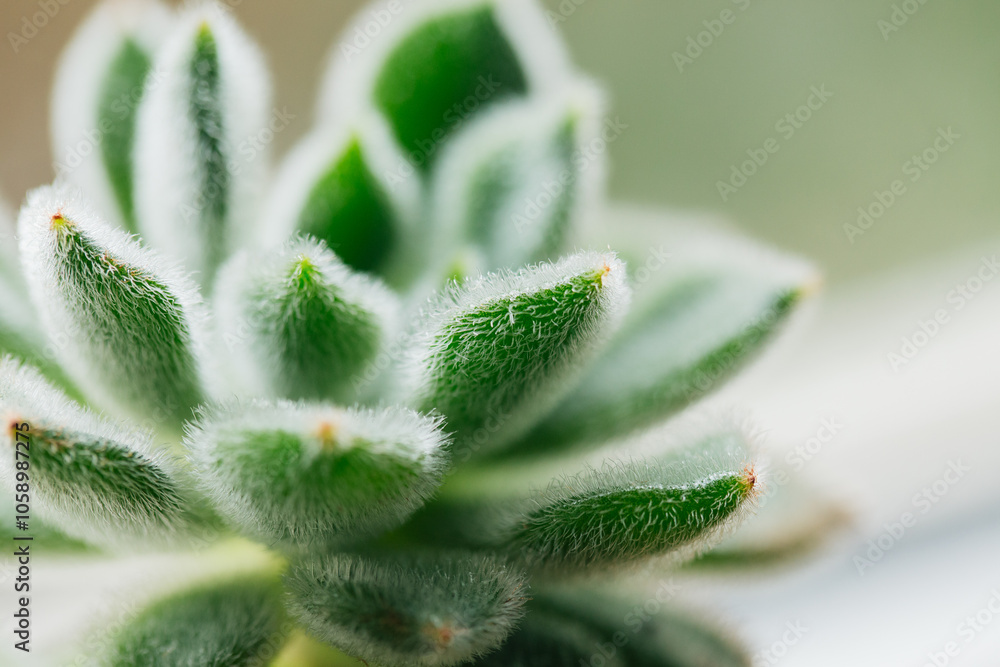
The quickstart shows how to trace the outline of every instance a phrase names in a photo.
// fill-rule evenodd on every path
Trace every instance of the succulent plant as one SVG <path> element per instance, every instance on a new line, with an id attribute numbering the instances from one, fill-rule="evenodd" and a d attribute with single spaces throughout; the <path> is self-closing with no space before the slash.
<path id="1" fill-rule="evenodd" d="M 209 578 L 147 606 L 112 634 L 102 661 L 112 665 L 320 665 L 320 643 L 377 665 L 745 665 L 738 647 L 679 610 L 636 625 L 628 619 L 635 600 L 600 588 L 603 581 L 641 565 L 672 566 L 706 551 L 752 510 L 761 485 L 744 421 L 715 413 L 665 422 L 721 384 L 770 341 L 805 295 L 813 277 L 809 266 L 711 226 L 639 221 L 602 194 L 607 146 L 626 127 L 606 115 L 600 88 L 573 68 L 542 9 L 527 0 L 395 1 L 364 11 L 333 54 L 312 129 L 272 173 L 268 145 L 290 115 L 272 107 L 264 59 L 223 5 L 203 4 L 175 13 L 152 1 L 108 0 L 94 10 L 63 56 L 52 102 L 58 181 L 28 194 L 0 266 L 0 404 L 6 448 L 0 471 L 10 493 L 28 491 L 36 549 L 79 542 L 101 549 L 201 549 L 228 540 L 265 545 L 274 558 L 250 572 Z"/>

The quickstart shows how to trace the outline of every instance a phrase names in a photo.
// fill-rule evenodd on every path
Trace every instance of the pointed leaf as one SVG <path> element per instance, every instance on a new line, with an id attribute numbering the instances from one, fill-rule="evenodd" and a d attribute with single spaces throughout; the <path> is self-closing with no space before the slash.
<path id="1" fill-rule="evenodd" d="M 96 7 L 81 25 L 60 59 L 52 104 L 52 126 L 56 168 L 61 178 L 85 191 L 104 216 L 132 231 L 136 230 L 133 196 L 133 165 L 132 154 L 137 109 L 147 83 L 154 88 L 158 81 L 156 76 L 149 77 L 153 55 L 172 24 L 173 15 L 157 0 L 105 0 Z"/>
<path id="2" fill-rule="evenodd" d="M 437 258 L 442 255 L 441 249 L 457 243 L 474 245 L 484 262 L 479 271 L 492 271 L 550 259 L 565 249 L 572 225 L 588 207 L 586 202 L 600 191 L 603 172 L 600 155 L 591 160 L 584 159 L 581 147 L 594 136 L 599 104 L 599 93 L 579 83 L 566 92 L 536 100 L 506 103 L 468 126 L 448 145 L 435 172 L 432 214 L 440 238 L 433 244 Z"/>
<path id="3" fill-rule="evenodd" d="M 532 89 L 547 90 L 566 76 L 569 69 L 563 47 L 536 4 L 519 0 L 463 0 L 443 5 L 428 3 L 407 5 L 364 50 L 347 48 L 347 42 L 369 17 L 363 14 L 346 32 L 345 44 L 332 64 L 322 99 L 321 118 L 350 117 L 373 106 L 384 114 L 397 140 L 409 156 L 409 167 L 426 172 L 449 136 L 473 114 L 504 99 L 524 96 Z"/>
<path id="4" fill-rule="evenodd" d="M 148 90 L 139 108 L 136 142 L 136 207 L 142 236 L 153 246 L 178 259 L 184 259 L 189 270 L 198 272 L 202 285 L 210 285 L 216 268 L 251 230 L 267 165 L 266 149 L 255 138 L 268 128 L 269 78 L 260 53 L 230 17 L 219 6 L 207 5 L 186 12 L 156 59 L 154 67 L 163 81 Z"/>
<path id="5" fill-rule="evenodd" d="M 150 434 L 130 430 L 99 417 L 69 400 L 66 396 L 46 383 L 39 373 L 8 357 L 0 361 L 0 416 L 3 424 L 2 445 L 5 453 L 0 459 L 0 477 L 11 492 L 17 484 L 29 484 L 31 509 L 65 533 L 103 547 L 129 540 L 164 540 L 185 533 L 199 521 L 173 463 L 155 451 Z"/>
<path id="6" fill-rule="evenodd" d="M 454 287 L 429 308 L 414 339 L 404 381 L 411 403 L 422 411 L 437 410 L 445 417 L 447 430 L 456 433 L 456 447 L 462 460 L 481 450 L 495 449 L 521 433 L 558 399 L 578 366 L 590 358 L 616 327 L 628 304 L 629 292 L 624 279 L 624 266 L 613 254 L 581 253 L 552 264 L 543 264 L 512 274 L 494 274 Z"/>
<path id="7" fill-rule="evenodd" d="M 520 616 L 525 584 L 523 575 L 494 560 L 479 557 L 415 558 L 380 559 L 348 555 L 329 555 L 294 564 L 286 581 L 291 594 L 290 610 L 312 634 L 350 654 L 379 665 L 407 667 L 415 665 L 451 666 L 479 656 L 496 647 L 511 631 Z"/>
<path id="8" fill-rule="evenodd" d="M 401 529 L 400 538 L 413 543 L 505 552 L 542 574 L 563 574 L 624 565 L 658 556 L 680 562 L 717 543 L 755 504 L 759 482 L 747 447 L 748 435 L 740 424 L 725 420 L 683 427 L 669 440 L 669 453 L 620 461 L 604 459 L 601 468 L 586 467 L 555 479 L 542 488 L 532 481 L 542 475 L 551 480 L 550 466 L 509 469 L 494 462 L 457 472 L 437 497 Z M 650 442 L 662 451 L 665 434 L 657 434 Z"/>
<path id="9" fill-rule="evenodd" d="M 239 385 L 238 393 L 292 398 L 346 400 L 352 397 L 360 378 L 370 369 L 382 345 L 395 335 L 399 308 L 395 295 L 379 283 L 350 271 L 327 247 L 310 239 L 296 239 L 276 252 L 238 255 L 221 271 L 216 300 L 222 348 L 229 357 Z"/>
<path id="10" fill-rule="evenodd" d="M 612 342 L 563 401 L 513 452 L 542 454 L 573 446 L 593 446 L 663 421 L 712 390 L 733 375 L 771 342 L 817 281 L 812 270 L 801 262 L 758 248 L 727 239 L 707 237 L 697 247 L 680 243 L 647 250 L 644 256 L 629 259 L 635 269 L 636 297 L 631 313 Z"/>
<path id="11" fill-rule="evenodd" d="M 758 478 L 744 452 L 735 447 L 718 455 L 697 459 L 663 462 L 639 460 L 627 463 L 607 464 L 602 468 L 554 482 L 544 493 L 510 515 L 501 531 L 502 540 L 516 554 L 531 566 L 556 571 L 568 568 L 583 569 L 621 564 L 672 552 L 681 557 L 693 555 L 713 541 L 752 505 Z"/>
<path id="12" fill-rule="evenodd" d="M 400 273 L 399 263 L 408 253 L 406 247 L 411 240 L 413 219 L 418 215 L 419 197 L 412 180 L 393 178 L 392 173 L 401 158 L 386 130 L 376 123 L 368 122 L 353 130 L 322 128 L 309 134 L 287 158 L 276 177 L 276 184 L 269 196 L 265 214 L 264 245 L 271 246 L 283 242 L 295 232 L 310 235 L 325 242 L 345 264 L 356 270 L 394 278 Z"/>
<path id="13" fill-rule="evenodd" d="M 99 220 L 82 202 L 48 187 L 32 192 L 19 220 L 22 262 L 32 298 L 59 359 L 76 383 L 101 405 L 112 407 L 161 429 L 176 431 L 202 398 L 201 364 L 198 357 L 201 323 L 200 297 L 187 279 L 129 237 Z"/>
<path id="14" fill-rule="evenodd" d="M 208 412 L 189 433 L 187 442 L 207 493 L 224 516 L 253 536 L 302 543 L 342 542 L 397 525 L 435 491 L 444 469 L 444 438 L 437 421 L 400 408 L 344 409 L 329 406 L 256 401 L 242 405 L 225 406 Z"/>
<path id="15" fill-rule="evenodd" d="M 277 581 L 261 576 L 246 577 L 230 581 L 205 584 L 154 603 L 142 611 L 137 618 L 112 637 L 112 644 L 103 664 L 113 667 L 230 667 L 236 665 L 265 665 L 278 654 L 290 629 L 284 613 L 280 586 Z"/>
<path id="16" fill-rule="evenodd" d="M 5 203 L 0 199 L 0 356 L 9 354 L 37 368 L 51 381 L 70 393 L 73 398 L 80 398 L 79 394 L 55 360 L 55 349 L 45 345 L 45 336 L 41 331 L 37 314 L 28 297 L 21 269 L 13 223 Z"/>

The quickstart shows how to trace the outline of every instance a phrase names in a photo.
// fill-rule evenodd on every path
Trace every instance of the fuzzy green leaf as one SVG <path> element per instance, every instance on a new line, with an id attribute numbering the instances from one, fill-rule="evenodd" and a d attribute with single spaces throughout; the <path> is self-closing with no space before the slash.
<path id="1" fill-rule="evenodd" d="M 221 344 L 229 356 L 240 394 L 309 399 L 348 400 L 354 396 L 361 379 L 371 367 L 382 345 L 395 334 L 398 307 L 395 296 L 379 283 L 348 270 L 328 248 L 310 239 L 295 239 L 276 252 L 239 255 L 223 268 L 215 293 Z"/>
<path id="2" fill-rule="evenodd" d="M 111 648 L 102 663 L 108 667 L 230 667 L 238 665 L 265 665 L 278 654 L 290 629 L 283 607 L 281 589 L 277 581 L 262 576 L 246 577 L 225 582 L 205 584 L 154 603 L 142 611 L 138 617 L 113 636 Z"/>
<path id="3" fill-rule="evenodd" d="M 123 104 L 122 99 L 131 99 L 141 90 L 151 66 L 151 56 L 135 41 L 126 39 L 110 66 L 101 90 L 98 113 L 99 123 L 110 128 L 101 141 L 101 154 L 107 174 L 121 213 L 128 229 L 132 232 L 136 230 L 133 196 L 133 176 L 132 151 L 134 138 L 136 105 Z"/>
<path id="4" fill-rule="evenodd" d="M 491 462 L 474 469 L 458 472 L 435 499 L 400 530 L 399 538 L 417 543 L 505 552 L 534 570 L 551 575 L 618 566 L 656 557 L 678 561 L 694 556 L 713 545 L 755 505 L 758 483 L 743 427 L 726 419 L 712 424 L 699 424 L 679 429 L 667 454 L 624 461 L 605 460 L 603 466 L 558 477 L 542 488 L 529 480 L 553 478 L 547 466 L 536 471 L 530 466 L 512 470 Z M 663 449 L 663 436 L 656 436 L 657 449 Z"/>
<path id="5" fill-rule="evenodd" d="M 37 315 L 29 300 L 21 269 L 14 230 L 14 226 L 5 203 L 0 200 L 0 356 L 9 354 L 39 369 L 47 378 L 72 394 L 73 398 L 80 397 L 54 359 L 55 355 L 52 349 L 45 349 L 45 336 L 40 330 Z"/>
<path id="6" fill-rule="evenodd" d="M 40 374 L 9 357 L 0 361 L 0 412 L 4 453 L 0 460 L 0 476 L 11 493 L 19 483 L 30 484 L 32 507 L 40 516 L 69 535 L 103 546 L 137 538 L 160 542 L 181 536 L 201 523 L 172 462 L 155 451 L 150 434 L 134 432 L 99 417 L 69 400 L 66 396 L 46 383 Z M 26 471 L 27 481 L 18 474 Z"/>
<path id="7" fill-rule="evenodd" d="M 811 271 L 784 258 L 753 257 L 759 263 L 725 253 L 709 261 L 687 262 L 678 256 L 685 250 L 662 247 L 637 264 L 645 281 L 636 288 L 635 304 L 616 337 L 569 395 L 511 452 L 543 454 L 574 446 L 593 446 L 665 420 L 723 383 L 750 361 L 774 338 L 816 281 Z M 664 274 L 650 280 L 650 263 Z"/>
<path id="8" fill-rule="evenodd" d="M 399 279 L 401 258 L 412 254 L 407 248 L 419 207 L 419 195 L 411 182 L 391 177 L 401 157 L 386 129 L 376 122 L 365 122 L 348 131 L 338 126 L 320 128 L 306 136 L 284 162 L 276 177 L 265 211 L 266 227 L 262 230 L 264 246 L 281 243 L 296 232 L 314 237 L 325 242 L 345 264 L 356 270 L 377 274 L 388 279 Z"/>
<path id="9" fill-rule="evenodd" d="M 528 80 L 518 56 L 499 23 L 490 2 L 458 8 L 431 18 L 417 27 L 400 42 L 386 59 L 375 81 L 374 98 L 377 107 L 385 113 L 400 143 L 409 154 L 420 157 L 416 162 L 425 169 L 431 164 L 439 145 L 460 121 L 460 105 L 469 98 L 480 100 L 483 107 L 510 96 L 527 94 Z"/>
<path id="10" fill-rule="evenodd" d="M 52 102 L 52 122 L 55 163 L 59 176 L 84 191 L 103 216 L 133 232 L 137 230 L 134 207 L 134 179 L 133 148 L 138 107 L 147 86 L 154 87 L 161 81 L 155 76 L 150 76 L 153 56 L 173 22 L 173 13 L 157 0 L 130 0 L 99 2 L 78 29 L 60 59 Z"/>
<path id="11" fill-rule="evenodd" d="M 355 137 L 315 183 L 299 215 L 298 229 L 327 243 L 347 265 L 358 270 L 373 272 L 382 266 L 398 241 L 395 216 L 386 194 L 368 167 L 359 139 Z"/>
<path id="12" fill-rule="evenodd" d="M 555 482 L 539 497 L 508 519 L 503 539 L 512 551 L 533 567 L 554 570 L 566 568 L 582 569 L 620 564 L 677 551 L 695 552 L 750 506 L 756 485 L 756 476 L 746 459 L 733 459 L 710 466 L 686 462 L 661 463 L 636 461 L 625 464 L 607 464 L 600 469 Z"/>
<path id="13" fill-rule="evenodd" d="M 524 431 L 560 397 L 579 366 L 589 360 L 614 329 L 628 305 L 629 293 L 624 277 L 624 266 L 613 254 L 581 253 L 552 264 L 543 264 L 512 274 L 494 274 L 453 287 L 428 308 L 414 337 L 403 386 L 412 404 L 420 411 L 438 410 L 445 418 L 447 430 L 455 433 L 459 459 L 466 459 L 476 452 L 498 448 Z"/>
<path id="14" fill-rule="evenodd" d="M 437 487 L 444 468 L 444 438 L 437 421 L 403 409 L 340 409 L 332 406 L 257 402 L 211 409 L 190 432 L 187 441 L 206 491 L 224 516 L 253 536 L 299 543 L 343 542 L 396 525 L 425 501 Z"/>
<path id="15" fill-rule="evenodd" d="M 184 276 L 124 234 L 100 221 L 85 205 L 48 187 L 32 192 L 19 220 L 22 262 L 33 300 L 59 359 L 74 380 L 93 399 L 161 429 L 177 431 L 203 397 L 200 355 L 201 299 Z"/>
<path id="16" fill-rule="evenodd" d="M 245 243 L 257 214 L 268 161 L 267 146 L 254 139 L 269 126 L 269 78 L 261 54 L 230 16 L 207 3 L 187 11 L 153 63 L 162 82 L 146 91 L 139 108 L 135 145 L 136 175 L 136 208 L 141 234 L 152 246 L 183 262 L 205 285 L 210 286 L 219 264 L 234 250 Z"/>
<path id="17" fill-rule="evenodd" d="M 383 559 L 346 555 L 328 555 L 294 564 L 286 581 L 291 594 L 290 610 L 313 635 L 363 660 L 390 667 L 456 665 L 492 650 L 510 633 L 521 614 L 525 584 L 523 575 L 496 561 L 477 557 L 428 557 Z"/>
<path id="18" fill-rule="evenodd" d="M 465 267 L 468 272 L 497 270 L 550 259 L 565 249 L 569 233 L 586 195 L 600 190 L 601 166 L 579 158 L 578 152 L 584 136 L 588 138 L 598 106 L 597 95 L 587 87 L 577 86 L 564 95 L 504 105 L 465 129 L 447 148 L 435 173 L 432 215 L 441 237 L 434 245 L 436 253 L 456 242 L 474 247 L 473 256 L 481 259 L 481 266 Z"/>
<path id="19" fill-rule="evenodd" d="M 738 644 L 688 611 L 675 608 L 662 597 L 671 593 L 658 587 L 641 607 L 617 597 L 593 591 L 579 590 L 540 591 L 535 595 L 524 625 L 531 625 L 536 614 L 583 624 L 590 634 L 591 655 L 610 655 L 622 660 L 624 664 L 654 667 L 749 667 L 751 661 Z M 553 662 L 551 667 L 577 667 L 578 663 Z"/>
<path id="20" fill-rule="evenodd" d="M 468 665 L 480 667 L 585 667 L 595 664 L 594 657 L 600 657 L 599 664 L 605 667 L 628 667 L 632 665 L 658 663 L 627 663 L 618 651 L 600 651 L 599 645 L 604 637 L 592 628 L 573 618 L 536 609 L 529 603 L 527 616 L 518 628 L 499 649 Z"/>

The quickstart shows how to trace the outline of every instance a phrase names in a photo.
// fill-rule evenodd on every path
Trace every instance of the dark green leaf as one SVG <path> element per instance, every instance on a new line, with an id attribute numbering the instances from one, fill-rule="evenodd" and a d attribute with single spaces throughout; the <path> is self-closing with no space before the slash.
<path id="1" fill-rule="evenodd" d="M 525 584 L 523 575 L 492 559 L 467 556 L 408 557 L 376 558 L 347 555 L 332 555 L 312 558 L 293 565 L 286 582 L 291 593 L 290 610 L 312 634 L 354 656 L 386 666 L 454 665 L 491 651 L 510 633 L 521 614 Z"/>

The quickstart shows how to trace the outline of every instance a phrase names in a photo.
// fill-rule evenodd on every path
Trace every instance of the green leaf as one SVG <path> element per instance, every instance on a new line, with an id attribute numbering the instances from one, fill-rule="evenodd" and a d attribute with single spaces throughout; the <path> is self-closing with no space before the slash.
<path id="1" fill-rule="evenodd" d="M 735 458 L 724 466 L 681 464 L 668 465 L 638 461 L 625 464 L 607 464 L 603 468 L 553 483 L 540 497 L 508 520 L 503 540 L 511 550 L 531 566 L 555 571 L 566 568 L 583 569 L 616 565 L 677 551 L 696 553 L 710 537 L 714 537 L 752 503 L 757 477 L 748 464 Z"/>
<path id="2" fill-rule="evenodd" d="M 523 575 L 492 559 L 469 556 L 374 558 L 341 554 L 318 557 L 293 564 L 286 582 L 291 595 L 290 610 L 314 636 L 363 660 L 386 666 L 454 665 L 479 656 L 495 648 L 510 633 L 521 614 L 525 584 Z"/>
<path id="3" fill-rule="evenodd" d="M 522 623 L 498 650 L 469 665 L 480 667 L 586 667 L 597 663 L 605 667 L 627 667 L 631 665 L 648 663 L 626 663 L 617 650 L 601 651 L 600 646 L 604 637 L 592 628 L 573 618 L 536 609 L 529 603 L 527 616 Z"/>
<path id="4" fill-rule="evenodd" d="M 201 299 L 185 277 L 125 234 L 101 222 L 85 205 L 48 187 L 32 192 L 20 218 L 22 260 L 33 301 L 40 314 L 44 329 L 53 340 L 58 358 L 74 380 L 92 399 L 158 428 L 176 432 L 203 398 L 200 357 Z"/>
<path id="5" fill-rule="evenodd" d="M 542 590 L 535 595 L 525 622 L 526 627 L 531 625 L 537 613 L 586 625 L 590 634 L 591 655 L 609 656 L 626 664 L 671 667 L 749 667 L 750 659 L 738 644 L 688 611 L 674 608 L 658 587 L 654 593 L 634 602 L 621 597 L 577 588 L 573 590 Z M 570 663 L 554 661 L 551 667 L 570 667 Z"/>
<path id="6" fill-rule="evenodd" d="M 229 15 L 208 4 L 195 6 L 184 15 L 168 41 L 158 53 L 154 65 L 161 82 L 147 90 L 140 105 L 135 143 L 136 181 L 136 208 L 141 234 L 154 247 L 184 262 L 187 268 L 197 274 L 202 284 L 210 287 L 219 264 L 246 241 L 253 229 L 266 176 L 268 157 L 267 144 L 255 139 L 276 122 L 276 117 L 268 118 L 270 93 L 268 74 L 261 54 Z"/>
<path id="7" fill-rule="evenodd" d="M 47 384 L 38 372 L 8 357 L 0 361 L 0 412 L 4 453 L 0 460 L 0 476 L 12 494 L 19 484 L 29 484 L 31 510 L 70 536 L 101 546 L 135 540 L 173 541 L 204 525 L 177 473 L 176 465 L 155 450 L 150 434 L 133 431 L 97 416 L 69 400 L 64 394 Z"/>
<path id="8" fill-rule="evenodd" d="M 55 164 L 59 177 L 83 190 L 104 216 L 132 232 L 137 230 L 134 206 L 134 183 L 133 148 L 138 107 L 147 85 L 154 88 L 160 81 L 157 76 L 150 76 L 153 55 L 173 23 L 173 13 L 156 0 L 111 1 L 98 3 L 77 30 L 60 58 L 52 100 L 52 123 Z"/>
<path id="9" fill-rule="evenodd" d="M 446 428 L 456 434 L 456 449 L 462 460 L 477 452 L 497 448 L 519 435 L 557 401 L 581 364 L 589 360 L 617 325 L 628 303 L 629 291 L 625 283 L 624 266 L 613 254 L 581 253 L 552 264 L 543 264 L 514 273 L 493 274 L 452 288 L 427 310 L 413 339 L 403 383 L 411 404 L 421 411 L 438 410 L 446 419 Z"/>
<path id="10" fill-rule="evenodd" d="M 578 384 L 546 418 L 511 451 L 516 454 L 542 454 L 577 446 L 593 446 L 666 420 L 723 383 L 742 368 L 770 343 L 816 282 L 811 269 L 792 260 L 718 239 L 711 254 L 699 256 L 706 249 L 664 245 L 647 250 L 644 257 L 629 257 L 636 285 L 634 305 L 618 334 Z"/>
<path id="11" fill-rule="evenodd" d="M 463 130 L 444 152 L 434 175 L 432 216 L 441 238 L 434 244 L 436 255 L 455 242 L 474 246 L 483 263 L 472 270 L 491 271 L 549 259 L 566 249 L 569 234 L 589 195 L 601 190 L 602 165 L 580 158 L 583 141 L 591 137 L 598 106 L 598 95 L 587 86 L 577 85 L 566 92 L 536 100 L 506 103 Z"/>
<path id="12" fill-rule="evenodd" d="M 101 142 L 101 154 L 107 174 L 121 213 L 129 231 L 137 231 L 133 198 L 133 175 L 132 154 L 135 126 L 136 104 L 123 104 L 122 99 L 130 99 L 141 89 L 151 66 L 150 54 L 132 39 L 126 39 L 111 64 L 102 85 L 98 113 L 99 123 L 109 128 Z"/>
<path id="13" fill-rule="evenodd" d="M 80 398 L 79 393 L 72 385 L 54 359 L 54 349 L 45 347 L 45 335 L 41 332 L 37 315 L 28 297 L 17 249 L 17 240 L 14 236 L 14 227 L 5 203 L 0 200 L 0 356 L 9 354 L 37 368 L 51 381 L 70 393 L 73 398 Z"/>
<path id="14" fill-rule="evenodd" d="M 280 243 L 296 232 L 309 235 L 325 242 L 343 262 L 355 270 L 378 274 L 384 277 L 396 277 L 401 256 L 408 254 L 406 246 L 419 205 L 417 192 L 409 183 L 395 179 L 392 174 L 400 157 L 386 131 L 374 123 L 368 121 L 349 131 L 339 128 L 320 128 L 304 138 L 283 164 L 269 198 L 267 211 L 268 227 L 264 232 L 266 244 Z"/>
<path id="15" fill-rule="evenodd" d="M 456 473 L 438 496 L 401 529 L 400 538 L 413 543 L 504 552 L 538 573 L 557 575 L 623 566 L 658 556 L 675 562 L 693 557 L 718 542 L 755 505 L 759 484 L 747 445 L 748 436 L 740 425 L 721 418 L 713 423 L 686 425 L 672 436 L 657 435 L 656 449 L 664 449 L 664 438 L 668 436 L 669 453 L 625 460 L 605 460 L 601 468 L 584 467 L 553 479 L 548 467 L 511 469 L 492 462 Z M 553 481 L 540 488 L 532 480 L 542 476 Z"/>
<path id="16" fill-rule="evenodd" d="M 109 667 L 229 667 L 237 665 L 265 665 L 278 654 L 290 629 L 283 609 L 281 589 L 277 581 L 261 576 L 245 577 L 230 581 L 205 584 L 154 603 L 142 611 L 137 618 L 112 637 L 112 645 L 103 663 Z"/>
<path id="17" fill-rule="evenodd" d="M 256 401 L 242 405 L 225 406 L 209 411 L 190 432 L 186 441 L 207 492 L 223 515 L 254 537 L 300 543 L 342 542 L 392 527 L 421 505 L 435 491 L 444 469 L 444 438 L 437 421 L 400 408 L 367 409 Z"/>
<path id="18" fill-rule="evenodd" d="M 374 103 L 387 117 L 399 142 L 423 170 L 429 168 L 439 145 L 461 120 L 461 104 L 469 98 L 480 101 L 483 107 L 513 95 L 526 95 L 529 82 L 518 55 L 499 24 L 492 3 L 485 2 L 440 13 L 415 28 L 399 42 L 385 60 L 374 84 Z"/>
<path id="19" fill-rule="evenodd" d="M 239 255 L 222 270 L 216 290 L 216 304 L 221 340 L 239 384 L 238 394 L 294 398 L 346 400 L 353 398 L 361 379 L 371 368 L 382 346 L 395 335 L 399 306 L 393 293 L 377 282 L 352 272 L 325 246 L 310 239 L 296 239 L 274 252 Z"/>

